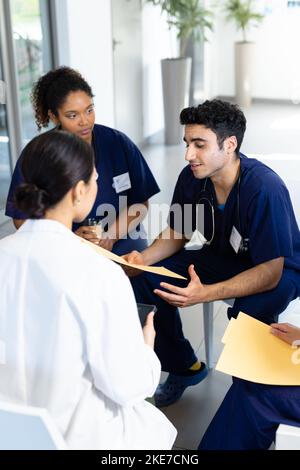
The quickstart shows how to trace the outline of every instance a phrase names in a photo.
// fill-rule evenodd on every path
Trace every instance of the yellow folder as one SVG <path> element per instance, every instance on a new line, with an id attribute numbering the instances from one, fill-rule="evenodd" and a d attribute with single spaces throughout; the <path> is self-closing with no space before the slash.
<path id="1" fill-rule="evenodd" d="M 263 323 L 243 313 L 239 313 L 237 319 L 231 319 L 223 337 L 222 341 L 225 345 L 216 366 L 216 370 L 237 377 L 254 382 L 273 385 L 300 385 L 300 349 L 295 348 L 276 337 L 270 331 L 270 326 Z"/>
<path id="2" fill-rule="evenodd" d="M 147 266 L 141 265 L 131 264 L 126 261 L 121 257 L 82 238 L 79 240 L 86 244 L 87 244 L 94 250 L 98 253 L 115 262 L 122 265 L 132 268 L 160 275 L 175 278 L 182 279 L 186 280 L 186 278 L 163 267 L 157 267 Z"/>

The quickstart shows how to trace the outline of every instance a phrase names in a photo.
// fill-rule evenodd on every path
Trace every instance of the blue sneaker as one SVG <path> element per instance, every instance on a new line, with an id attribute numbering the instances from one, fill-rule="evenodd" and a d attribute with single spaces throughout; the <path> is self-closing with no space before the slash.
<path id="1" fill-rule="evenodd" d="M 191 375 L 181 376 L 183 375 L 177 375 L 170 373 L 166 381 L 158 386 L 154 395 L 155 403 L 156 407 L 163 407 L 168 406 L 176 402 L 182 395 L 185 389 L 190 386 L 195 385 L 199 383 L 206 377 L 208 373 L 208 369 L 205 363 L 201 362 L 201 368 L 198 373 Z"/>

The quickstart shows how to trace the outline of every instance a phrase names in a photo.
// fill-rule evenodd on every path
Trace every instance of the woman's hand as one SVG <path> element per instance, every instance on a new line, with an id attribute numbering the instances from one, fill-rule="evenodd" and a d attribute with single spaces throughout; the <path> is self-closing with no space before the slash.
<path id="1" fill-rule="evenodd" d="M 154 348 L 154 344 L 156 333 L 154 327 L 153 316 L 154 318 L 154 312 L 150 312 L 147 317 L 145 325 L 143 328 L 143 332 L 145 344 L 149 345 L 153 350 Z"/>
<path id="2" fill-rule="evenodd" d="M 131 264 L 141 265 L 145 265 L 144 259 L 142 253 L 141 253 L 137 251 L 133 251 L 130 253 L 122 256 L 122 258 L 126 261 Z M 134 277 L 140 274 L 141 274 L 142 271 L 123 265 L 121 266 L 129 277 Z"/>
<path id="3" fill-rule="evenodd" d="M 82 226 L 77 229 L 75 233 L 79 236 L 105 249 L 109 251 L 112 251 L 114 244 L 116 240 L 110 239 L 106 234 L 106 236 L 102 238 L 101 234 L 105 233 L 107 232 L 102 232 L 99 228 L 99 226 Z"/>
<path id="4" fill-rule="evenodd" d="M 291 344 L 295 343 L 297 341 L 298 343 L 296 344 L 300 345 L 300 328 L 299 328 L 288 323 L 277 323 L 269 325 L 271 326 L 271 333 L 276 336 L 288 343 Z"/>
<path id="5" fill-rule="evenodd" d="M 96 244 L 97 246 L 99 243 L 99 239 L 97 235 L 96 228 L 96 226 L 81 226 L 76 230 L 75 234 L 87 240 L 92 243 Z"/>

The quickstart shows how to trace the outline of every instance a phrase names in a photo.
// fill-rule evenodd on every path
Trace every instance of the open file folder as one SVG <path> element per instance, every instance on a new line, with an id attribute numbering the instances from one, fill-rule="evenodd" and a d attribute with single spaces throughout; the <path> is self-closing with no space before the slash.
<path id="1" fill-rule="evenodd" d="M 143 271 L 165 276 L 186 280 L 186 278 L 163 267 L 159 267 L 139 265 L 131 264 L 127 262 L 121 257 L 109 251 L 90 242 L 82 238 L 79 238 L 82 242 L 89 245 L 95 251 L 109 259 L 119 264 Z"/>
<path id="2" fill-rule="evenodd" d="M 242 379 L 264 384 L 275 385 L 300 385 L 300 349 L 294 348 L 280 339 L 271 334 L 269 326 L 243 313 L 239 313 L 237 319 L 231 319 L 223 337 L 222 341 L 225 345 L 216 366 L 216 370 Z"/>

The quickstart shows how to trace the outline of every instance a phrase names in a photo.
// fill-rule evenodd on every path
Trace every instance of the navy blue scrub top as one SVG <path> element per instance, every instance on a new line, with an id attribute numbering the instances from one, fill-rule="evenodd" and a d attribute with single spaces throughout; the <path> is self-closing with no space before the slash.
<path id="1" fill-rule="evenodd" d="M 172 204 L 179 204 L 182 210 L 182 219 L 176 219 L 170 211 L 168 222 L 171 228 L 179 232 L 188 235 L 184 228 L 184 204 L 192 204 L 190 223 L 193 231 L 197 228 L 196 215 L 196 204 L 201 203 L 204 207 L 204 235 L 207 240 L 211 239 L 213 231 L 211 204 L 214 208 L 215 233 L 210 248 L 230 262 L 230 258 L 235 258 L 239 257 L 246 269 L 279 257 L 285 257 L 284 267 L 300 272 L 300 234 L 287 188 L 279 176 L 271 169 L 256 159 L 240 154 L 240 179 L 235 184 L 228 197 L 224 208 L 219 209 L 213 184 L 209 178 L 205 181 L 195 178 L 189 166 L 185 167 L 179 177 L 174 192 Z M 236 253 L 229 242 L 233 226 L 238 230 L 243 239 L 248 238 L 249 251 Z"/>
<path id="2" fill-rule="evenodd" d="M 96 169 L 99 175 L 98 180 L 98 191 L 95 203 L 87 218 L 95 218 L 101 204 L 111 204 L 115 209 L 117 217 L 122 206 L 119 209 L 119 196 L 127 196 L 127 206 L 137 203 L 142 203 L 146 201 L 160 190 L 142 154 L 136 146 L 126 135 L 121 132 L 102 125 L 95 124 L 93 131 L 93 145 L 95 153 L 95 163 Z M 21 171 L 21 166 L 22 154 L 17 163 L 13 174 L 8 196 L 6 208 L 6 215 L 15 219 L 26 219 L 26 215 L 16 208 L 14 202 L 14 192 L 16 187 L 24 181 Z M 131 187 L 121 192 L 117 193 L 113 186 L 114 183 L 113 178 L 128 173 Z M 74 232 L 82 223 L 73 225 Z M 98 219 L 104 218 L 106 214 L 102 210 L 102 215 Z M 141 247 L 129 247 L 133 249 L 141 249 Z M 138 240 L 131 241 L 137 244 Z"/>

